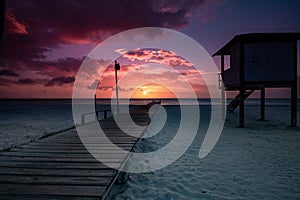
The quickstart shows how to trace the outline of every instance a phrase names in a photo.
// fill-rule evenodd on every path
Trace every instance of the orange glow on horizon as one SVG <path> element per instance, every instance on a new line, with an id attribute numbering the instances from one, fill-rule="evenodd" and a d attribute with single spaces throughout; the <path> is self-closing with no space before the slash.
<path id="1" fill-rule="evenodd" d="M 176 98 L 173 92 L 168 89 L 165 87 L 161 85 L 155 84 L 148 84 L 137 88 L 133 93 L 131 97 L 132 98 L 152 98 Z"/>
<path id="2" fill-rule="evenodd" d="M 130 53 L 126 53 L 118 58 L 121 68 L 118 72 L 118 92 L 119 98 L 125 98 L 123 99 L 132 98 L 150 99 L 157 98 L 159 99 L 164 98 L 189 98 L 195 94 L 199 97 L 210 97 L 207 93 L 207 89 L 200 73 L 192 64 L 174 53 L 163 50 L 139 49 Z M 115 72 L 113 63 L 110 63 L 108 67 L 104 71 L 99 78 L 98 89 L 96 93 L 103 98 L 114 98 L 115 94 Z M 184 81 L 191 85 L 193 90 L 188 89 L 183 85 Z M 94 82 L 90 82 L 88 86 L 94 86 Z M 155 83 L 165 83 L 167 86 L 161 85 Z"/>

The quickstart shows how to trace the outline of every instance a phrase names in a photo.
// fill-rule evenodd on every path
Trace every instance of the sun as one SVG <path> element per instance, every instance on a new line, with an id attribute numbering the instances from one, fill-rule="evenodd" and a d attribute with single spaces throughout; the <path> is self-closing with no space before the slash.
<path id="1" fill-rule="evenodd" d="M 146 90 L 145 91 L 144 89 L 143 94 L 145 97 L 148 93 L 148 91 Z"/>
<path id="2" fill-rule="evenodd" d="M 148 99 L 163 98 L 176 98 L 176 96 L 167 88 L 162 85 L 151 83 L 150 84 L 144 85 L 137 87 L 135 91 L 132 93 L 131 98 L 140 98 L 145 99 L 150 98 Z"/>

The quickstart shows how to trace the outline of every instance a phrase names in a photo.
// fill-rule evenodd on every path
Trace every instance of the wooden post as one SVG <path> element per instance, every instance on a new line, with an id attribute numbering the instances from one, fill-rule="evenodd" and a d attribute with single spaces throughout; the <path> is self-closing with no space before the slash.
<path id="1" fill-rule="evenodd" d="M 240 127 L 244 127 L 244 99 L 245 101 L 244 94 L 245 88 L 244 84 L 245 78 L 244 80 L 245 74 L 245 70 L 244 66 L 245 58 L 244 60 L 245 56 L 244 41 L 240 41 L 239 45 L 240 51 L 240 59 L 239 63 L 240 67 L 239 75 L 240 85 L 240 104 L 239 121 L 239 125 Z"/>
<path id="2" fill-rule="evenodd" d="M 291 87 L 291 127 L 296 127 L 297 123 L 297 87 L 295 83 L 294 86 Z"/>
<path id="3" fill-rule="evenodd" d="M 224 70 L 225 66 L 224 61 L 224 55 L 221 55 L 221 77 L 223 82 L 224 78 Z"/>
<path id="4" fill-rule="evenodd" d="M 116 87 L 116 91 L 117 105 L 117 114 L 119 114 L 119 104 L 118 89 L 118 78 L 117 71 L 120 70 L 120 66 L 118 62 L 116 60 L 115 63 L 115 77 Z"/>
<path id="5" fill-rule="evenodd" d="M 94 95 L 94 102 L 95 116 L 95 121 L 98 121 L 98 115 L 97 110 L 97 106 L 96 99 L 97 101 L 96 92 Z"/>
<path id="6" fill-rule="evenodd" d="M 294 72 L 293 83 L 291 89 L 291 125 L 292 127 L 296 127 L 297 125 L 297 43 L 298 42 L 294 41 L 293 46 L 293 63 L 294 67 L 293 74 Z"/>
<path id="7" fill-rule="evenodd" d="M 107 111 L 109 110 L 104 110 L 104 119 L 108 118 L 107 117 Z"/>
<path id="8" fill-rule="evenodd" d="M 117 106 L 117 114 L 119 114 L 119 102 L 118 91 L 118 87 L 117 74 L 117 70 L 115 70 L 115 74 L 116 84 L 116 92 Z"/>
<path id="9" fill-rule="evenodd" d="M 261 100 L 260 105 L 261 103 L 260 114 L 260 120 L 265 120 L 265 88 L 263 88 L 265 87 L 261 88 Z"/>
<path id="10" fill-rule="evenodd" d="M 85 115 L 83 113 L 81 116 L 81 125 L 85 124 Z"/>
<path id="11" fill-rule="evenodd" d="M 297 123 L 297 87 L 295 83 L 294 86 L 291 87 L 291 127 L 296 127 Z"/>
<path id="12" fill-rule="evenodd" d="M 222 103 L 221 104 L 222 108 L 221 109 L 222 115 L 222 119 L 225 119 L 225 111 L 226 113 L 225 104 L 225 86 L 223 80 L 224 82 L 224 55 L 221 55 L 221 81 L 222 79 L 221 86 L 221 96 L 222 100 L 221 98 Z"/>
<path id="13" fill-rule="evenodd" d="M 244 90 L 241 86 L 240 91 L 240 103 L 239 118 L 239 126 L 243 128 L 244 126 Z"/>

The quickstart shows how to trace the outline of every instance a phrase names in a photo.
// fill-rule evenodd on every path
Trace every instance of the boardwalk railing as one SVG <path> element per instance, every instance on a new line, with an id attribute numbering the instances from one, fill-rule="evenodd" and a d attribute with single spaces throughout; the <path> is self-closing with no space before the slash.
<path id="1" fill-rule="evenodd" d="M 155 104 L 161 104 L 161 99 L 156 99 L 152 100 L 149 104 L 148 102 L 147 106 L 150 107 Z"/>
<path id="2" fill-rule="evenodd" d="M 97 114 L 103 112 L 103 119 L 106 119 L 108 116 L 108 112 L 112 112 L 111 111 L 110 109 L 103 109 L 98 111 L 92 112 L 81 114 L 81 121 L 80 125 L 82 125 L 86 124 L 86 116 L 90 115 L 94 115 L 95 119 L 94 117 L 94 121 L 98 121 L 99 119 L 99 114 Z"/>
<path id="3" fill-rule="evenodd" d="M 99 119 L 99 114 L 97 114 L 103 112 L 103 119 L 106 119 L 108 116 L 108 112 L 111 112 L 111 109 L 102 109 L 102 110 L 81 114 L 81 121 L 80 125 L 82 125 L 87 124 L 86 121 L 86 116 L 90 115 L 94 115 L 94 121 L 91 122 L 93 122 L 98 121 Z M 161 99 L 156 99 L 152 100 L 149 104 L 148 102 L 147 107 L 150 107 L 155 104 L 161 104 Z M 90 122 L 92 121 L 89 121 L 88 123 Z"/>

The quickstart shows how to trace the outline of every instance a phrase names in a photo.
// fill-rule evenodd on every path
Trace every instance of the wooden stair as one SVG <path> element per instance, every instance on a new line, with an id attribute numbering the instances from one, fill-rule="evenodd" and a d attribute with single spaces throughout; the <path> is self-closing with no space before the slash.
<path id="1" fill-rule="evenodd" d="M 246 90 L 242 93 L 244 94 L 242 95 L 241 94 L 240 92 L 227 106 L 227 111 L 229 112 L 233 112 L 240 104 L 241 100 L 244 100 L 248 98 L 254 91 L 255 90 Z M 243 97 L 242 99 L 241 96 Z"/>

